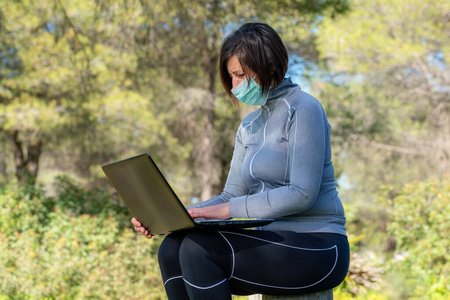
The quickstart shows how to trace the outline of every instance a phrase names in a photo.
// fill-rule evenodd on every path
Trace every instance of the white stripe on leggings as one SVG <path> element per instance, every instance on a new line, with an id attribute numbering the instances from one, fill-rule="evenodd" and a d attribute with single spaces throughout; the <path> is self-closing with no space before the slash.
<path id="1" fill-rule="evenodd" d="M 217 286 L 227 281 L 229 279 L 225 279 L 221 281 L 220 282 L 213 285 L 207 287 L 203 287 L 197 286 L 189 282 L 185 279 L 183 277 L 184 282 L 185 282 L 191 286 L 198 289 L 209 289 Z"/>
<path id="2" fill-rule="evenodd" d="M 168 279 L 164 282 L 164 286 L 170 281 L 176 279 L 182 279 L 182 276 L 174 276 L 176 277 L 172 277 Z"/>

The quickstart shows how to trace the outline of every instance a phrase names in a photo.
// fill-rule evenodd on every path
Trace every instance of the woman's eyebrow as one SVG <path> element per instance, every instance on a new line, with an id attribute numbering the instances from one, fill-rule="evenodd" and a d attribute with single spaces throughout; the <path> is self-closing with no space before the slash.
<path id="1" fill-rule="evenodd" d="M 246 73 L 241 69 L 236 69 L 238 70 L 234 70 L 228 73 L 232 74 L 237 74 Z"/>

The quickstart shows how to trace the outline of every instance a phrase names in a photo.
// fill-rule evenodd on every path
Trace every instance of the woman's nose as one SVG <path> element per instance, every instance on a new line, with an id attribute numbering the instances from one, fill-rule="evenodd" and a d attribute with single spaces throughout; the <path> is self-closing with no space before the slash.
<path id="1" fill-rule="evenodd" d="M 233 90 L 240 82 L 242 82 L 243 79 L 240 79 L 236 77 L 233 77 L 232 80 L 232 86 Z"/>

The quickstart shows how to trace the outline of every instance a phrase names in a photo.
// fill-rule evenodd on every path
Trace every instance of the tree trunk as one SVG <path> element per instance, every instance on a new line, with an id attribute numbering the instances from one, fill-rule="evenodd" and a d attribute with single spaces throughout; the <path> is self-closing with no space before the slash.
<path id="1" fill-rule="evenodd" d="M 204 131 L 199 149 L 200 152 L 198 156 L 200 161 L 199 161 L 201 176 L 200 175 L 201 185 L 202 189 L 200 197 L 201 201 L 205 201 L 213 196 L 213 188 L 215 176 L 214 159 L 213 125 L 214 113 L 214 102 L 212 94 L 208 94 L 205 106 L 205 109 L 203 117 L 204 127 Z"/>
<path id="2" fill-rule="evenodd" d="M 204 133 L 201 140 L 199 149 L 200 153 L 199 158 L 199 171 L 201 172 L 200 181 L 201 179 L 200 185 L 202 188 L 200 198 L 202 202 L 212 197 L 214 192 L 213 187 L 215 183 L 216 174 L 214 150 L 215 149 L 214 142 L 214 110 L 215 106 L 214 102 L 215 92 L 215 83 L 217 74 L 218 55 L 215 53 L 216 45 L 218 38 L 218 24 L 214 23 L 213 33 L 208 44 L 208 36 L 202 20 L 201 23 L 201 41 L 202 55 L 205 74 L 205 89 L 208 93 L 203 107 L 204 111 L 203 113 Z M 214 15 L 218 6 L 215 1 L 212 13 L 214 20 Z"/>
<path id="3" fill-rule="evenodd" d="M 16 169 L 15 174 L 19 184 L 27 182 L 35 183 L 39 168 L 39 159 L 42 152 L 42 142 L 40 137 L 36 137 L 29 142 L 27 146 L 26 156 L 25 156 L 23 147 L 23 143 L 19 137 L 19 132 L 16 130 L 10 134 L 10 139 L 14 157 L 15 167 Z"/>

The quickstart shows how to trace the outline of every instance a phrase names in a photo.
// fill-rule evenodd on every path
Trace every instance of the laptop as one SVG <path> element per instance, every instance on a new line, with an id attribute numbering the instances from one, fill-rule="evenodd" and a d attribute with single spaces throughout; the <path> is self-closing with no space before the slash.
<path id="1" fill-rule="evenodd" d="M 194 229 L 219 229 L 250 228 L 262 226 L 269 224 L 275 219 L 222 219 L 218 220 L 206 219 L 192 219 L 188 212 L 165 178 L 151 157 L 147 152 L 136 156 L 108 164 L 102 165 L 102 169 L 112 185 L 113 185 L 133 216 L 153 235 L 159 235 L 181 230 Z"/>

